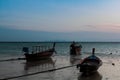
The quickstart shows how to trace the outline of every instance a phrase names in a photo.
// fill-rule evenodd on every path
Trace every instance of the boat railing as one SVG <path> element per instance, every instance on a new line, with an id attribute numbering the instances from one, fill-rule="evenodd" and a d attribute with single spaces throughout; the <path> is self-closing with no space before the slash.
<path id="1" fill-rule="evenodd" d="M 49 46 L 32 46 L 32 53 L 34 53 L 46 51 L 52 48 Z"/>

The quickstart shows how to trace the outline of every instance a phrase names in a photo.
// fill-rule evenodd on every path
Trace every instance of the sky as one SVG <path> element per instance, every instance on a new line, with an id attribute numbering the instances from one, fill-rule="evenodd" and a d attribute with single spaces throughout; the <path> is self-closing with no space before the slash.
<path id="1" fill-rule="evenodd" d="M 1 37 L 0 41 L 16 41 L 23 40 L 21 41 L 27 40 L 25 41 L 33 40 L 32 36 L 33 38 L 34 36 L 34 40 L 38 40 L 41 41 L 41 38 L 38 39 L 37 37 L 46 36 L 45 38 L 42 38 L 42 40 L 58 40 L 58 36 L 60 40 L 70 40 L 97 41 L 111 41 L 120 41 L 120 38 L 118 38 L 120 33 L 120 0 L 0 0 L 0 37 Z M 18 34 L 22 34 L 24 32 L 29 32 L 19 36 L 20 39 L 17 38 Z M 83 36 L 79 38 L 76 38 L 80 35 L 76 35 L 74 34 L 78 33 Z M 29 35 L 30 31 L 34 34 L 33 36 Z M 43 34 L 41 35 L 37 35 L 35 39 L 35 34 Z M 46 35 L 49 31 L 50 36 Z M 28 35 L 30 37 L 32 37 L 27 39 Z M 57 36 L 55 37 L 53 39 L 53 36 Z M 46 38 L 49 37 L 49 39 Z M 8 33 L 10 34 L 5 34 Z M 100 35 L 103 34 L 105 35 Z M 91 36 L 92 38 L 89 37 Z M 12 39 L 10 38 L 13 37 Z"/>

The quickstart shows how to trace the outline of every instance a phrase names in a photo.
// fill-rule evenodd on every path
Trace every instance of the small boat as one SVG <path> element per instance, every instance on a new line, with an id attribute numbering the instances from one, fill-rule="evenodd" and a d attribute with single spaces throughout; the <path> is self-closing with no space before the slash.
<path id="1" fill-rule="evenodd" d="M 98 69 L 102 64 L 102 59 L 101 61 L 99 57 L 98 59 L 97 55 L 96 57 L 94 53 L 95 52 L 95 48 L 93 48 L 92 53 L 92 55 L 87 57 L 81 61 L 81 63 L 76 66 L 79 67 L 80 67 L 80 72 L 87 73 L 89 73 L 96 72 Z"/>
<path id="2" fill-rule="evenodd" d="M 53 54 L 55 51 L 55 43 L 54 43 L 52 48 L 47 49 L 45 46 L 43 49 L 43 46 L 33 46 L 32 49 L 33 49 L 31 55 L 29 52 L 29 48 L 27 47 L 23 47 L 23 52 L 26 52 L 24 54 L 27 61 L 36 61 L 50 58 Z"/>
<path id="3" fill-rule="evenodd" d="M 81 50 L 82 46 L 80 45 L 76 45 L 74 41 L 70 46 L 70 55 L 80 55 L 81 54 Z"/>

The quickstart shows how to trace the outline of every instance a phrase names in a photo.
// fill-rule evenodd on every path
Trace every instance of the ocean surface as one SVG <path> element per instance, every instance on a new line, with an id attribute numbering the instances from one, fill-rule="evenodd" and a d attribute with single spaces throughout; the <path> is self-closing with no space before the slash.
<path id="1" fill-rule="evenodd" d="M 24 53 L 22 52 L 22 48 L 25 47 L 29 47 L 30 53 L 32 50 L 32 46 L 47 46 L 52 47 L 54 43 L 50 42 L 1 42 L 0 45 L 0 79 L 3 79 L 17 76 L 26 75 L 32 73 L 34 73 L 48 70 L 55 69 L 56 69 L 67 66 L 71 66 L 78 63 L 80 60 L 89 55 L 91 55 L 92 49 L 93 48 L 95 48 L 95 55 L 101 58 L 103 62 L 103 64 L 100 68 L 97 73 L 91 76 L 83 77 L 79 71 L 75 66 L 59 70 L 34 75 L 21 77 L 10 79 L 11 80 L 120 80 L 120 43 L 118 42 L 77 42 L 77 45 L 82 45 L 82 48 L 81 55 L 74 57 L 73 57 L 69 55 L 70 51 L 69 45 L 70 47 L 71 42 L 56 42 L 55 51 L 56 49 L 57 54 L 54 54 L 54 56 L 52 56 L 50 60 L 31 63 L 25 61 L 27 60 L 13 60 L 13 61 L 10 59 L 22 58 L 24 57 Z M 11 60 L 9 61 L 1 61 L 3 60 Z M 114 66 L 113 64 L 114 62 Z"/>
<path id="2" fill-rule="evenodd" d="M 27 47 L 31 48 L 29 49 L 31 53 L 32 47 L 33 46 L 40 46 L 38 45 L 43 46 L 47 46 L 52 47 L 53 45 L 53 43 L 51 42 L 1 42 L 0 45 L 0 59 L 7 57 L 11 57 L 24 56 L 22 50 L 23 47 Z M 96 54 L 101 55 L 111 54 L 110 53 L 117 55 L 120 55 L 120 43 L 118 42 L 77 42 L 78 46 L 80 43 L 82 46 L 82 53 L 85 54 L 91 53 L 92 49 L 92 48 L 96 48 Z M 66 56 L 69 55 L 69 47 L 71 43 L 69 42 L 59 42 L 57 43 L 56 41 L 56 47 L 55 47 L 57 54 L 58 55 L 62 55 Z"/>

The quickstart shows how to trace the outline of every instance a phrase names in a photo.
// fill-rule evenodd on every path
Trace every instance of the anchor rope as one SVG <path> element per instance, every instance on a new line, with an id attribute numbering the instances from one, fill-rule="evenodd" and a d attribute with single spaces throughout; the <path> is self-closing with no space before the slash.
<path id="1" fill-rule="evenodd" d="M 21 60 L 25 60 L 25 58 L 12 58 L 10 59 L 0 60 L 0 62 L 10 61 Z"/>
<path id="2" fill-rule="evenodd" d="M 54 69 L 52 69 L 44 71 L 37 72 L 26 74 L 21 75 L 17 76 L 9 77 L 1 79 L 0 80 L 5 80 L 18 78 L 28 76 L 34 75 L 42 73 L 50 72 L 63 69 L 68 68 L 75 66 L 77 65 L 69 65 L 71 66 L 66 66 Z"/>

